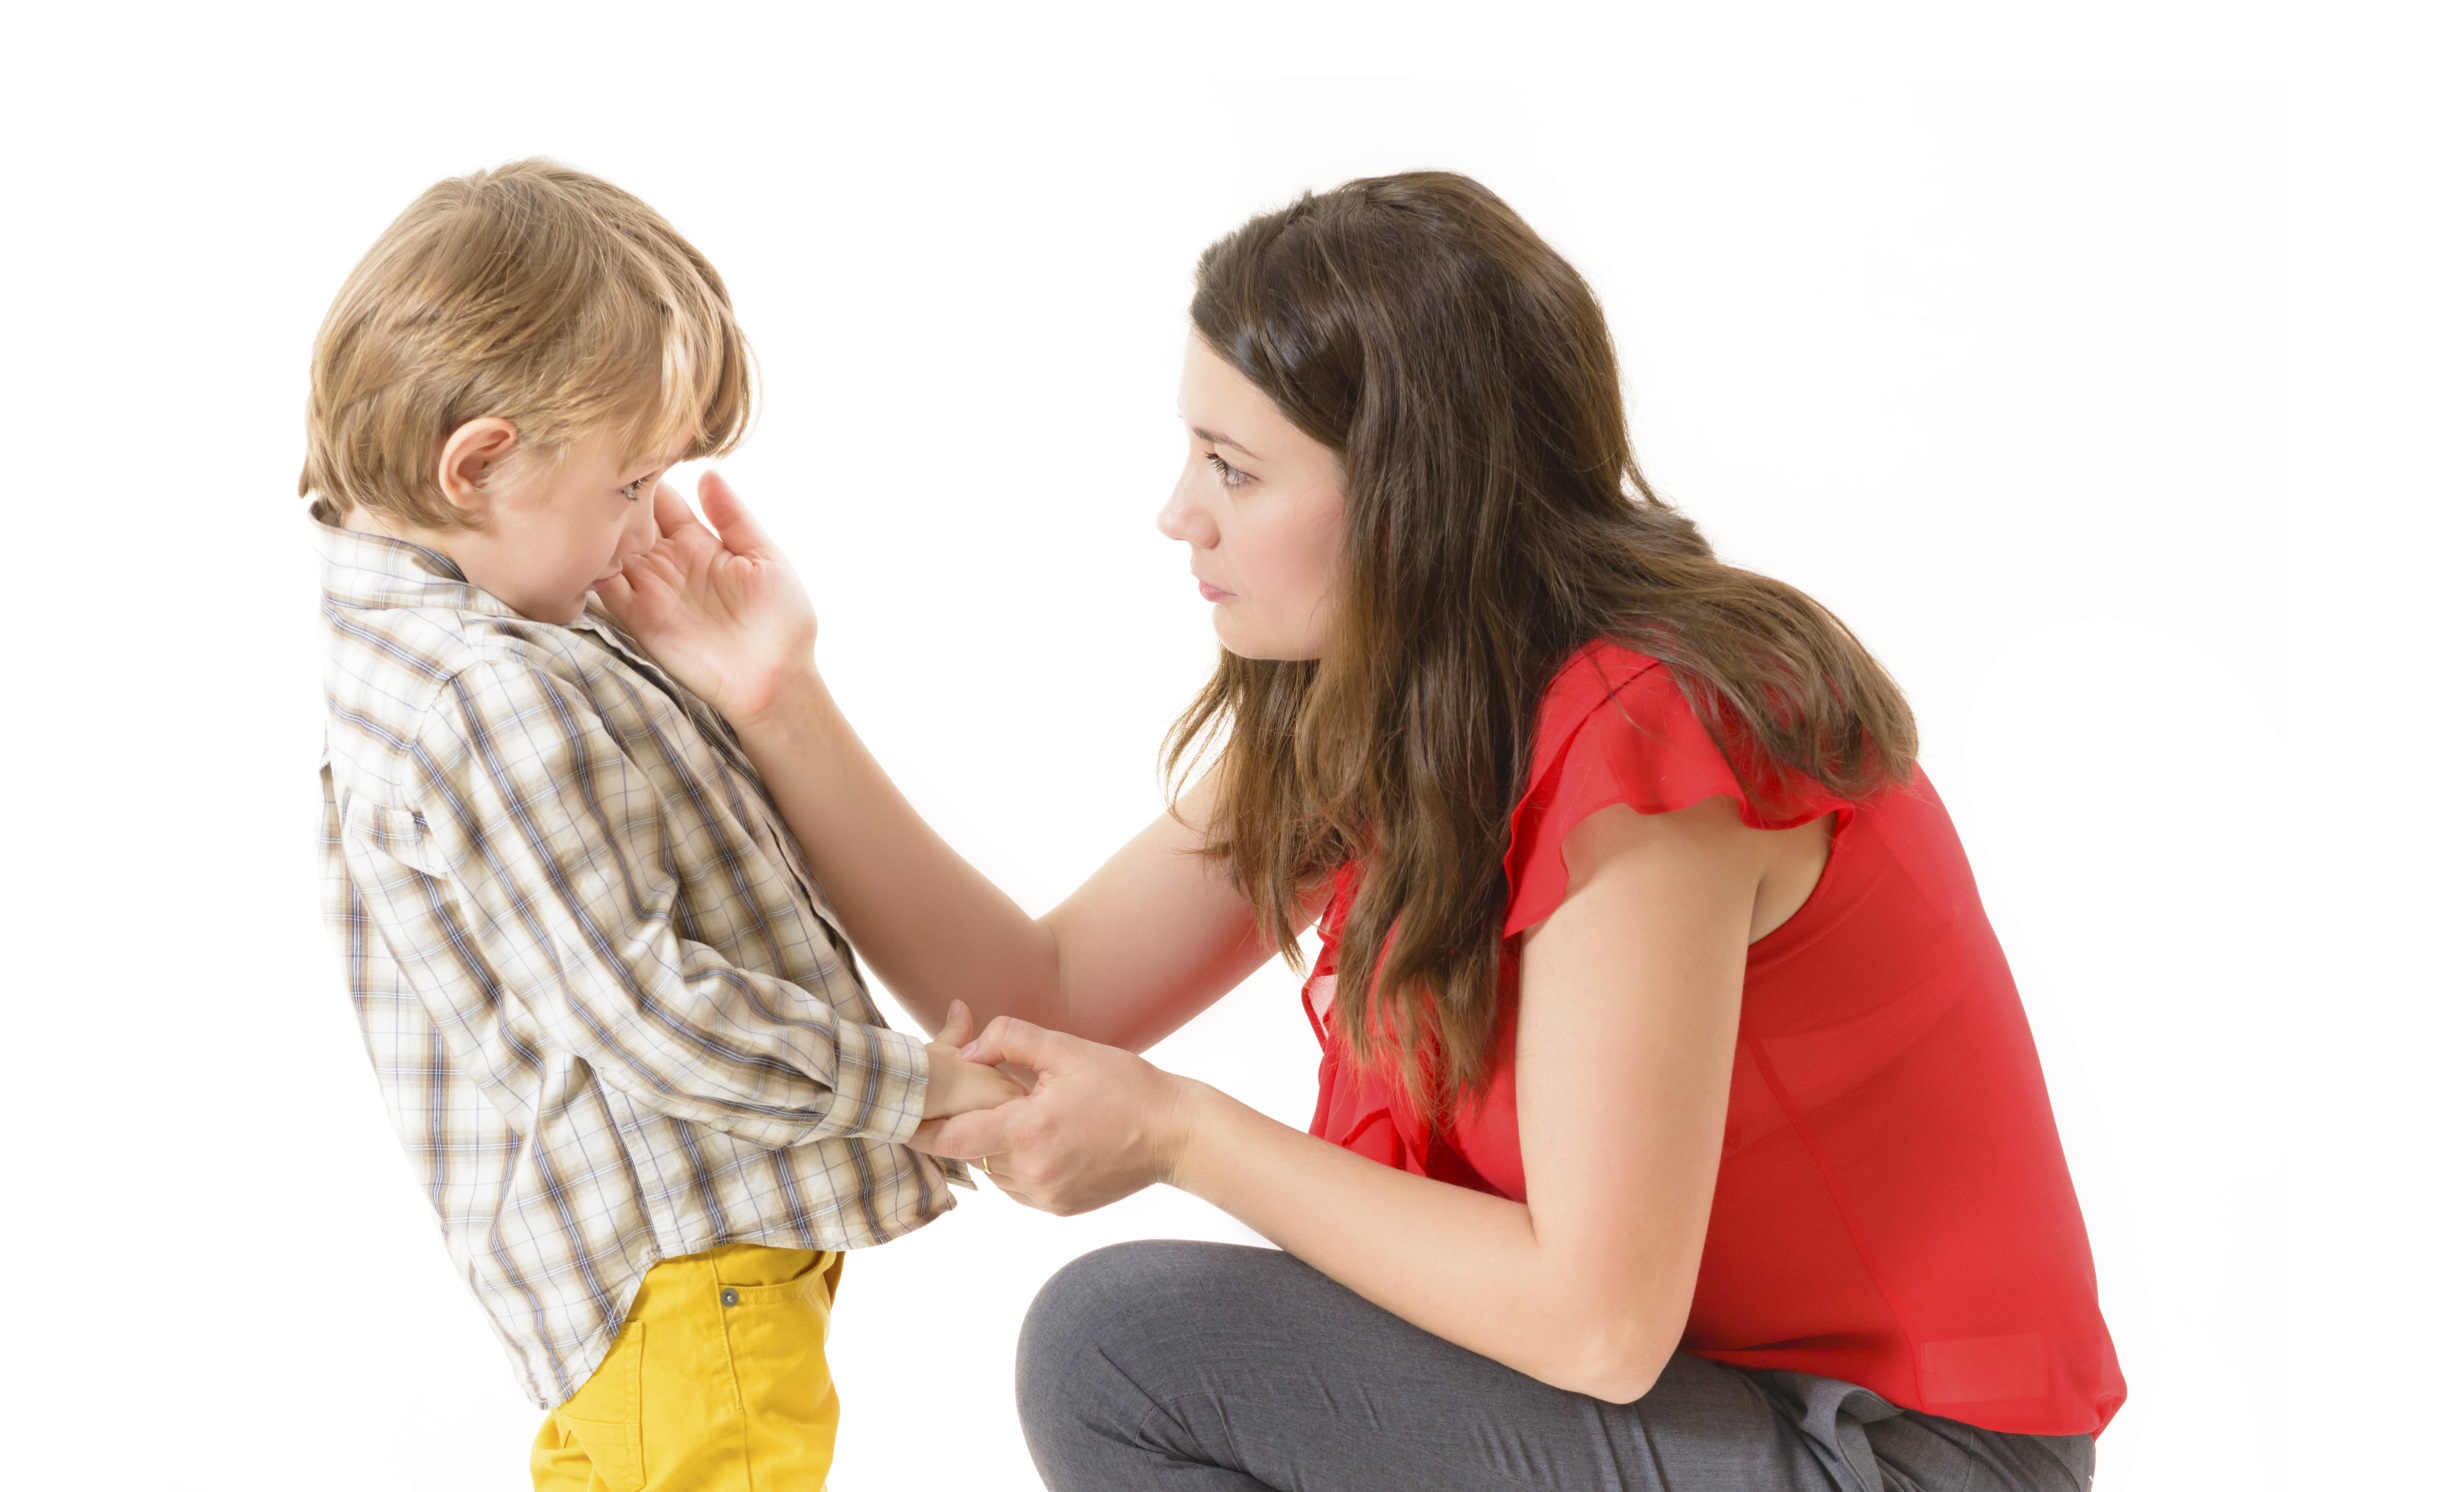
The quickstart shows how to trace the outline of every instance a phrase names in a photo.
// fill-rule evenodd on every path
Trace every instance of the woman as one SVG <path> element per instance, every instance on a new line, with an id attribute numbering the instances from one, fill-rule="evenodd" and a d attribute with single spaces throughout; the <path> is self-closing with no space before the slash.
<path id="1" fill-rule="evenodd" d="M 667 492 L 660 548 L 605 587 L 608 606 L 736 727 L 863 952 L 911 1009 L 965 1037 L 973 1010 L 990 1019 L 965 1055 L 1037 1073 L 1028 1098 L 922 1128 L 923 1147 L 982 1160 L 995 1182 L 1030 1205 L 1072 1213 L 1162 1180 L 1208 1198 L 1282 1248 L 1132 1243 L 1077 1260 L 1046 1287 L 1025 1324 L 1018 1375 L 1026 1435 L 1051 1487 L 2074 1488 L 2088 1483 L 2095 1434 L 2124 1396 L 2031 1039 L 1951 824 L 1916 764 L 1912 717 L 1894 685 L 1840 623 L 1790 587 L 1720 564 L 1690 523 L 1652 495 L 1632 459 L 1606 325 L 1584 281 L 1485 188 L 1452 174 L 1356 181 L 1248 222 L 1202 258 L 1182 391 L 1190 454 L 1159 526 L 1186 546 L 1224 647 L 1218 672 L 1171 736 L 1171 765 L 1223 732 L 1216 763 L 1054 912 L 1031 920 L 923 825 L 836 710 L 809 659 L 815 624 L 795 582 L 720 480 L 701 485 L 712 536 Z M 1317 1118 L 1306 1136 L 1134 1056 L 1234 986 L 1318 916 L 1324 947 L 1304 996 L 1324 1050 Z"/>

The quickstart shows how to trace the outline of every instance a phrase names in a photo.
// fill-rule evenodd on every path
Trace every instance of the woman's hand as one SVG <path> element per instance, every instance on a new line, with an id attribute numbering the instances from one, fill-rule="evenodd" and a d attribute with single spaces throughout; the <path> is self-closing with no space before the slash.
<path id="1" fill-rule="evenodd" d="M 595 589 L 614 620 L 651 652 L 668 674 L 741 727 L 771 707 L 794 677 L 814 670 L 815 614 L 795 574 L 726 482 L 710 470 L 699 479 L 700 504 L 714 530 L 702 525 L 675 489 L 660 483 L 653 498 L 659 541 Z"/>
<path id="2" fill-rule="evenodd" d="M 1030 1093 L 994 1108 L 922 1124 L 911 1144 L 939 1156 L 977 1161 L 1002 1191 L 1029 1206 L 1063 1216 L 1089 1211 L 1171 1178 L 1189 1131 L 1197 1084 L 1164 1072 L 1132 1053 L 1001 1016 L 960 1053 L 967 1061 L 1026 1069 L 1036 1076 Z"/>

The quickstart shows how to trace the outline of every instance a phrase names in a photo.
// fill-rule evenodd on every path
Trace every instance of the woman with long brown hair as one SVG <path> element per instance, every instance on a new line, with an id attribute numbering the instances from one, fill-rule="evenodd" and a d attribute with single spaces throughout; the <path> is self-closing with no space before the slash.
<path id="1" fill-rule="evenodd" d="M 1493 194 L 1463 176 L 1419 173 L 1354 182 L 1252 219 L 1201 259 L 1182 392 L 1189 455 L 1160 527 L 1187 546 L 1223 646 L 1218 671 L 1169 739 L 1177 801 L 1051 914 L 1031 920 L 928 830 L 860 744 L 811 664 L 812 613 L 788 571 L 720 479 L 701 482 L 711 533 L 661 493 L 662 544 L 605 588 L 606 603 L 680 679 L 725 710 L 861 951 L 911 1010 L 970 1042 L 965 1055 L 1037 1074 L 1027 1098 L 920 1129 L 924 1149 L 981 1160 L 997 1184 L 1033 1206 L 1073 1213 L 1163 1180 L 1215 1202 L 1281 1248 L 1142 1242 L 1090 1254 L 1048 1284 L 1025 1326 L 1017 1380 L 1031 1449 L 1051 1487 L 2081 1488 L 2124 1386 L 2097 1305 L 2088 1246 L 2021 1007 L 1895 684 L 1840 623 L 1796 589 L 1726 565 L 1637 470 L 1602 312 L 1584 281 Z M 1323 948 L 1303 995 L 1324 1051 L 1316 1118 L 1307 1136 L 1136 1056 L 1319 922 Z"/>

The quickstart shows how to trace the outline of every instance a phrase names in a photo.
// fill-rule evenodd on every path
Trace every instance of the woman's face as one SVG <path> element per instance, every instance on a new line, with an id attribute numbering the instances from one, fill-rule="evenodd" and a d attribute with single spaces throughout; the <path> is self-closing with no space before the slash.
<path id="1" fill-rule="evenodd" d="M 1214 627 L 1224 648 L 1247 659 L 1317 660 L 1327 647 L 1345 501 L 1342 468 L 1336 454 L 1291 423 L 1263 393 L 1194 334 L 1189 337 L 1179 404 L 1190 442 L 1186 464 L 1157 524 L 1164 534 L 1189 545 L 1191 569 L 1213 609 Z"/>

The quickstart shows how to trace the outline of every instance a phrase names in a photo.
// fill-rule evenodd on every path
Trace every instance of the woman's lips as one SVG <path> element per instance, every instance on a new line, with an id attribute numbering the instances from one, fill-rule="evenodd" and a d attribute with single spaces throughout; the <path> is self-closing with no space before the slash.
<path id="1" fill-rule="evenodd" d="M 1230 598 L 1232 594 L 1211 585 L 1205 581 L 1200 581 L 1197 576 L 1197 582 L 1202 596 L 1206 601 L 1215 602 Z"/>

